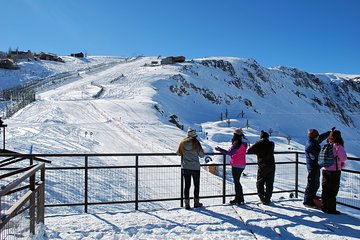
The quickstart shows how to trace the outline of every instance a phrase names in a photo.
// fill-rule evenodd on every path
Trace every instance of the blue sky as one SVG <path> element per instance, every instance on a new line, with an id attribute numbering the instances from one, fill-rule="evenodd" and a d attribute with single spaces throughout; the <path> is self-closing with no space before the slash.
<path id="1" fill-rule="evenodd" d="M 331 72 L 360 74 L 360 0 L 206 0 L 34 0 L 0 0 L 1 20 L 0 25 L 0 51 L 13 49 L 50 52 L 62 55 L 83 51 L 90 55 L 130 56 L 139 55 L 151 56 L 184 55 L 187 59 L 216 56 L 224 56 L 254 58 L 262 65 L 268 67 L 282 65 L 298 68 L 310 72 Z"/>

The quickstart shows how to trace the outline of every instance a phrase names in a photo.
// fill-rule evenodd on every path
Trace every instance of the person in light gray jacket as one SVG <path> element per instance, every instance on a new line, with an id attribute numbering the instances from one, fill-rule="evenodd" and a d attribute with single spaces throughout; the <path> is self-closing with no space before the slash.
<path id="1" fill-rule="evenodd" d="M 200 166 L 199 157 L 204 157 L 204 152 L 202 147 L 200 143 L 197 139 L 196 130 L 189 128 L 187 132 L 186 138 L 182 139 L 180 143 L 176 154 L 181 156 L 181 165 L 182 177 L 185 182 L 184 195 L 185 199 L 184 201 L 186 209 L 190 209 L 190 200 L 189 193 L 191 185 L 191 178 L 193 178 L 194 186 L 194 206 L 195 208 L 204 206 L 199 202 L 200 180 Z"/>

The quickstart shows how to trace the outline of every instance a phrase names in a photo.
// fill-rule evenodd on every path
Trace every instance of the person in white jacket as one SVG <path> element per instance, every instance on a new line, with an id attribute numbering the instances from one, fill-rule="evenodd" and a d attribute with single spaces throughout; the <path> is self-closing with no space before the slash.
<path id="1" fill-rule="evenodd" d="M 190 201 L 189 192 L 191 185 L 191 178 L 193 178 L 194 186 L 194 208 L 201 207 L 204 205 L 199 201 L 200 179 L 200 166 L 199 157 L 204 157 L 204 152 L 202 147 L 200 143 L 197 139 L 197 135 L 194 129 L 189 128 L 187 132 L 186 138 L 182 139 L 180 143 L 176 154 L 181 156 L 181 166 L 182 176 L 185 182 L 184 194 L 185 199 L 184 200 L 186 209 L 190 209 Z"/>
<path id="2" fill-rule="evenodd" d="M 336 197 L 338 193 L 340 185 L 341 170 L 345 166 L 345 162 L 347 158 L 347 155 L 344 148 L 344 142 L 341 136 L 341 132 L 337 130 L 333 130 L 327 139 L 328 143 L 333 143 L 333 153 L 335 161 L 332 165 L 328 167 L 324 167 L 322 173 L 322 211 L 329 214 L 340 214 L 340 212 L 336 210 Z"/>

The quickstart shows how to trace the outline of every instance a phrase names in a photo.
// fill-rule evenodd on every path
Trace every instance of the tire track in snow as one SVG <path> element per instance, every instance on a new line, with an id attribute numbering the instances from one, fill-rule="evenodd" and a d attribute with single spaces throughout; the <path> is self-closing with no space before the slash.
<path id="1" fill-rule="evenodd" d="M 239 206 L 233 206 L 234 210 L 237 212 L 240 218 L 245 224 L 248 228 L 249 231 L 253 234 L 256 239 L 298 239 L 294 235 L 287 231 L 287 228 L 281 226 L 284 222 L 284 220 L 280 219 L 272 214 L 268 211 L 260 206 L 260 204 L 256 203 L 249 203 Z"/>
<path id="2" fill-rule="evenodd" d="M 246 220 L 243 218 L 235 208 L 235 206 L 233 206 L 231 207 L 235 210 L 234 211 L 238 216 L 240 220 L 244 223 L 246 227 L 249 227 Z M 247 230 L 253 235 L 255 239 L 259 239 L 256 237 L 256 235 L 252 229 L 248 228 Z"/>

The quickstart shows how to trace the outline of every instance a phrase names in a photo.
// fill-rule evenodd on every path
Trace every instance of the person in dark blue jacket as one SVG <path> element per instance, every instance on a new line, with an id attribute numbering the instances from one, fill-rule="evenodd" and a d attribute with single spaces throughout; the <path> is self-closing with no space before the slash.
<path id="1" fill-rule="evenodd" d="M 307 207 L 316 207 L 313 200 L 317 198 L 316 194 L 319 188 L 320 184 L 320 167 L 318 164 L 318 160 L 321 149 L 320 144 L 330 135 L 330 131 L 325 132 L 320 135 L 316 129 L 309 129 L 308 134 L 308 141 L 305 149 L 306 161 L 307 171 L 308 169 L 307 185 L 305 191 L 303 204 Z"/>

